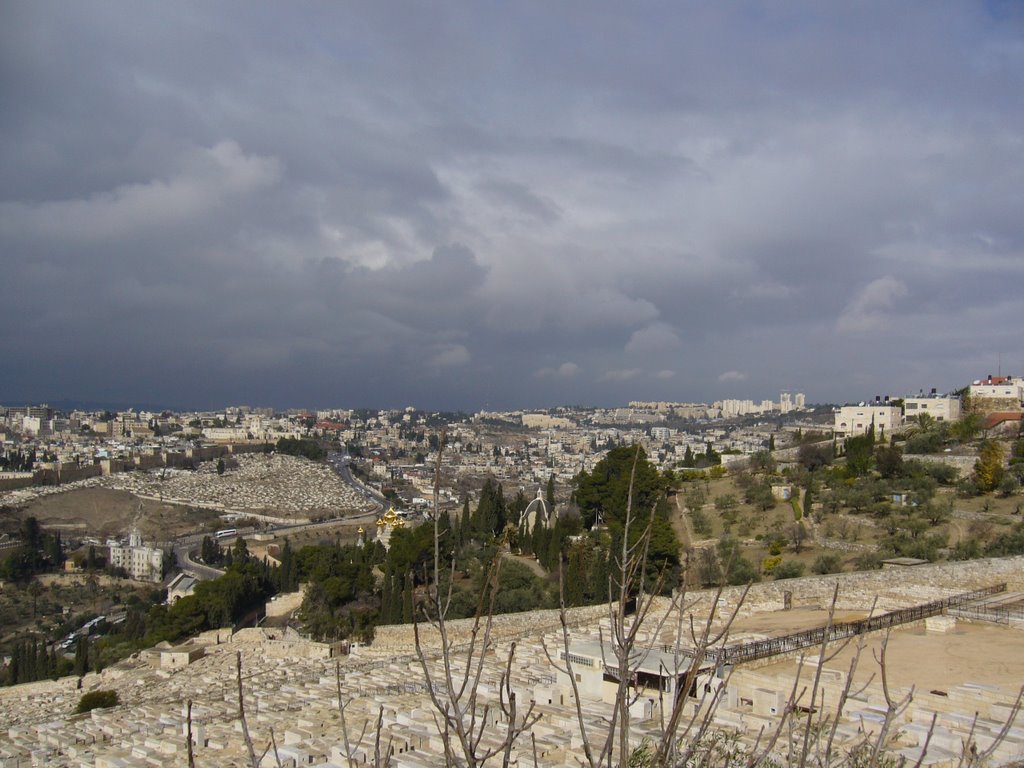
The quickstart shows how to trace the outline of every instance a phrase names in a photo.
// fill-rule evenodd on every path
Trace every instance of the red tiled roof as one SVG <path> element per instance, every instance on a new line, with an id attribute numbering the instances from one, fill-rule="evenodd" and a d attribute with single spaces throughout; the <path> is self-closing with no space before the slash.
<path id="1" fill-rule="evenodd" d="M 1020 421 L 1022 418 L 1022 412 L 993 412 L 986 416 L 982 426 L 987 430 L 992 428 L 1001 423 L 1008 421 Z"/>

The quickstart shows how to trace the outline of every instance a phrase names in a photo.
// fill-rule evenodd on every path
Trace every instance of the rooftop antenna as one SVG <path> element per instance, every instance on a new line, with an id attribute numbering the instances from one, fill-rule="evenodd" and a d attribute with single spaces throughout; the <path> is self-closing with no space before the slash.
<path id="1" fill-rule="evenodd" d="M 999 352 L 998 355 L 998 363 L 997 372 L 1000 377 L 1001 377 L 1001 352 Z"/>

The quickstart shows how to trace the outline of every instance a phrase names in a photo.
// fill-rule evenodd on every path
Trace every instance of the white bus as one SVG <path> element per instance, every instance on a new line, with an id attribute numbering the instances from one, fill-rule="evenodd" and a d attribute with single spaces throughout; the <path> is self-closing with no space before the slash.
<path id="1" fill-rule="evenodd" d="M 232 537 L 237 536 L 237 528 L 228 528 L 226 529 L 218 530 L 215 534 L 215 538 L 220 539 Z"/>

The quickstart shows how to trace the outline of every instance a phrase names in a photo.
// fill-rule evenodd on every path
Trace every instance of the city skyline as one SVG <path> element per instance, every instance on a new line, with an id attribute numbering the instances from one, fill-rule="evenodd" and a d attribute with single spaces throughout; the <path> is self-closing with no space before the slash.
<path id="1" fill-rule="evenodd" d="M 10 2 L 0 34 L 0 137 L 0 404 L 78 399 L 206 409 L 230 403 L 479 410 L 774 397 L 782 390 L 807 392 L 810 402 L 847 402 L 962 387 L 987 374 L 1024 371 L 1022 165 L 1024 13 L 1010 3 L 828 6 L 802 1 L 769 12 L 752 5 L 570 3 L 560 6 L 349 7 Z"/>

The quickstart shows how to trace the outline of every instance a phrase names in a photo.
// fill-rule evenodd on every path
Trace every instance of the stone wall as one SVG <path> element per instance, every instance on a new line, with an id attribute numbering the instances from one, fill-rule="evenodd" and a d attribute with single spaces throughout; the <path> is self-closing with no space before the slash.
<path id="1" fill-rule="evenodd" d="M 977 454 L 963 455 L 941 454 L 904 454 L 904 460 L 915 460 L 927 463 L 931 463 L 942 464 L 954 467 L 960 471 L 961 476 L 965 476 L 972 471 L 977 460 Z"/>
<path id="2" fill-rule="evenodd" d="M 0 478 L 0 492 L 5 491 L 13 490 L 26 487 L 33 485 L 33 473 L 17 473 L 16 477 L 14 473 L 4 473 L 12 476 L 9 476 Z"/>
<path id="3" fill-rule="evenodd" d="M 841 610 L 869 610 L 877 598 L 876 611 L 886 611 L 927 602 L 999 583 L 1006 583 L 1009 591 L 1024 591 L 1024 556 L 924 565 L 892 570 L 814 576 L 753 584 L 743 602 L 748 611 L 777 611 L 785 609 L 787 592 L 793 607 L 827 607 L 838 585 L 837 607 Z M 560 623 L 557 609 L 495 616 L 492 633 L 497 641 L 518 637 L 538 637 L 558 630 Z M 415 653 L 415 641 L 412 625 L 378 626 L 372 647 L 374 651 L 390 651 L 397 654 Z M 595 626 L 608 613 L 605 605 L 569 609 L 571 625 Z M 457 645 L 470 640 L 473 620 L 448 621 L 448 635 Z M 715 595 L 715 590 L 704 590 L 688 595 L 687 602 L 694 602 L 694 611 L 698 613 L 709 608 Z M 721 592 L 719 603 L 721 609 L 727 610 L 739 604 L 744 587 L 728 587 Z M 438 648 L 438 636 L 434 629 L 421 624 L 422 643 L 429 648 Z M 657 608 L 667 610 L 670 604 L 668 598 L 661 598 Z"/>
<path id="4" fill-rule="evenodd" d="M 492 635 L 496 640 L 506 640 L 524 636 L 535 637 L 559 630 L 560 624 L 559 611 L 554 609 L 498 615 L 493 618 Z M 389 650 L 399 654 L 410 654 L 415 652 L 415 641 L 413 625 L 378 625 L 372 647 L 374 651 Z M 607 605 L 599 605 L 569 609 L 569 620 L 571 625 L 594 624 L 607 614 Z M 458 645 L 470 641 L 474 619 L 462 619 L 447 622 L 446 627 L 449 638 Z M 439 635 L 433 627 L 421 623 L 420 632 L 422 642 L 426 648 L 439 648 Z"/>
<path id="5" fill-rule="evenodd" d="M 747 601 L 751 608 L 762 610 L 780 610 L 784 608 L 784 594 L 790 592 L 793 606 L 827 606 L 834 589 L 839 586 L 838 608 L 852 610 L 866 610 L 877 597 L 880 610 L 889 610 L 925 602 L 999 583 L 1006 583 L 1009 591 L 1024 591 L 1024 556 L 915 566 L 894 570 L 882 570 L 791 579 L 754 585 L 749 592 Z M 727 604 L 736 604 L 742 593 L 742 587 L 732 587 L 723 591 L 722 598 Z"/>
<path id="6" fill-rule="evenodd" d="M 81 466 L 71 466 L 63 467 L 59 470 L 53 469 L 37 470 L 33 477 L 33 485 L 40 485 L 53 486 L 99 476 L 103 473 L 100 465 L 94 464 Z"/>
<path id="7" fill-rule="evenodd" d="M 968 401 L 968 413 L 985 414 L 997 412 L 1019 412 L 1022 410 L 1020 399 L 1013 397 L 1002 398 L 980 397 L 971 397 Z"/>

